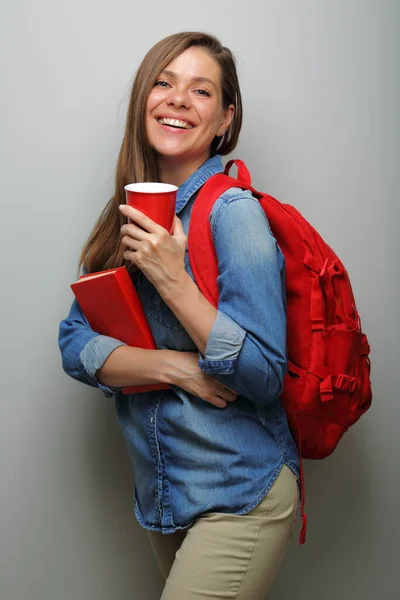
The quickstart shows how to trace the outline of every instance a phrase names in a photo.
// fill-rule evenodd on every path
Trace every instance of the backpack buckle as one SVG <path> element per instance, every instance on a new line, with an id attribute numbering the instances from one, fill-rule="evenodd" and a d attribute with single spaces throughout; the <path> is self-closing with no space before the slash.
<path id="1" fill-rule="evenodd" d="M 356 390 L 357 384 L 357 378 L 343 374 L 341 374 L 336 377 L 335 387 L 343 391 L 349 391 L 352 393 Z"/>
<path id="2" fill-rule="evenodd" d="M 326 402 L 330 401 L 334 399 L 334 395 L 333 388 L 343 391 L 348 391 L 353 394 L 356 390 L 358 381 L 357 378 L 344 374 L 340 374 L 336 376 L 334 383 L 333 381 L 334 377 L 330 375 L 323 380 L 320 384 L 320 396 L 322 402 Z"/>
<path id="3" fill-rule="evenodd" d="M 311 324 L 311 328 L 312 332 L 318 331 L 322 331 L 324 328 L 324 323 L 323 319 L 319 318 L 311 318 L 310 320 Z"/>
<path id="4" fill-rule="evenodd" d="M 339 263 L 338 259 L 336 259 L 328 268 L 327 270 L 329 274 L 329 275 L 332 279 L 334 276 L 338 276 L 343 274 L 343 269 Z"/>

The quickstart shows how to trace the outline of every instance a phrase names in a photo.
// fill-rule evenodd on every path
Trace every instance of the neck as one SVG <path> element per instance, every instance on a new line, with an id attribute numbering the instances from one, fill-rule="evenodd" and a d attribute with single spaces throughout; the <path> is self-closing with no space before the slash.
<path id="1" fill-rule="evenodd" d="M 209 153 L 200 158 L 185 161 L 180 158 L 159 157 L 158 162 L 159 180 L 161 182 L 179 186 L 193 173 L 209 158 Z"/>

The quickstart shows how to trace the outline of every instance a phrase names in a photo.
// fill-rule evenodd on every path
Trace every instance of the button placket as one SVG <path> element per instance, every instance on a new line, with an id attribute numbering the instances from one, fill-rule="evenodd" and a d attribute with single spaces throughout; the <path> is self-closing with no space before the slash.
<path id="1" fill-rule="evenodd" d="M 162 526 L 163 518 L 163 501 L 164 479 L 164 462 L 157 429 L 157 423 L 158 411 L 162 398 L 162 394 L 149 406 L 148 417 L 148 425 L 147 425 L 149 444 L 154 461 L 156 479 L 155 494 L 155 510 L 159 517 L 159 525 Z"/>

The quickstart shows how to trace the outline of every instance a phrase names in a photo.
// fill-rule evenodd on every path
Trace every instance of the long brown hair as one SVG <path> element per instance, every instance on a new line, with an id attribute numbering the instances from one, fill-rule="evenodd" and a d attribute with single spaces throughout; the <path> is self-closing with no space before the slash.
<path id="1" fill-rule="evenodd" d="M 159 75 L 173 60 L 190 47 L 199 46 L 205 49 L 220 66 L 223 108 L 228 108 L 232 103 L 235 108 L 233 120 L 223 139 L 216 137 L 211 144 L 211 156 L 217 153 L 224 155 L 229 154 L 236 147 L 242 123 L 242 106 L 241 95 L 234 57 L 229 49 L 224 47 L 216 37 L 200 32 L 183 32 L 166 37 L 151 48 L 143 60 L 136 74 L 132 88 L 127 115 L 125 131 L 116 167 L 114 195 L 106 205 L 83 248 L 80 259 L 79 268 L 83 263 L 89 273 L 117 267 L 127 264 L 123 257 L 124 248 L 120 242 L 120 228 L 127 221 L 117 207 L 125 202 L 124 185 L 141 181 L 158 181 L 157 163 L 155 153 L 148 140 L 145 125 L 145 114 L 147 101 L 152 88 Z M 131 268 L 132 263 L 126 265 Z"/>

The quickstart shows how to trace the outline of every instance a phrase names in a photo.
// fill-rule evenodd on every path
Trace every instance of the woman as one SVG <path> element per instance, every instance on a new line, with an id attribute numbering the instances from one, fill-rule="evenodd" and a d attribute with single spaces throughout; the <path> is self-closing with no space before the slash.
<path id="1" fill-rule="evenodd" d="M 140 524 L 149 531 L 150 541 L 166 583 L 162 600 L 209 598 L 263 599 L 289 543 L 297 507 L 299 459 L 279 398 L 286 369 L 286 327 L 283 256 L 269 228 L 263 209 L 252 195 L 234 187 L 218 198 L 210 217 L 219 270 L 219 304 L 216 310 L 196 288 L 185 248 L 191 210 L 198 190 L 211 176 L 223 170 L 221 157 L 235 149 L 242 123 L 241 95 L 232 53 L 211 35 L 191 32 L 172 35 L 155 45 L 143 60 L 133 85 L 125 133 L 117 165 L 115 193 L 103 212 L 83 250 L 81 259 L 86 271 L 91 272 L 128 264 L 157 344 L 157 350 L 137 349 L 92 331 L 76 302 L 60 327 L 59 343 L 65 371 L 77 380 L 99 388 L 108 396 L 115 394 L 118 419 L 131 456 L 135 477 L 135 514 Z M 124 204 L 124 185 L 137 181 L 158 181 L 179 185 L 176 215 L 172 235 L 138 211 Z M 124 386 L 162 382 L 171 384 L 171 390 L 124 396 L 119 391 Z"/>

